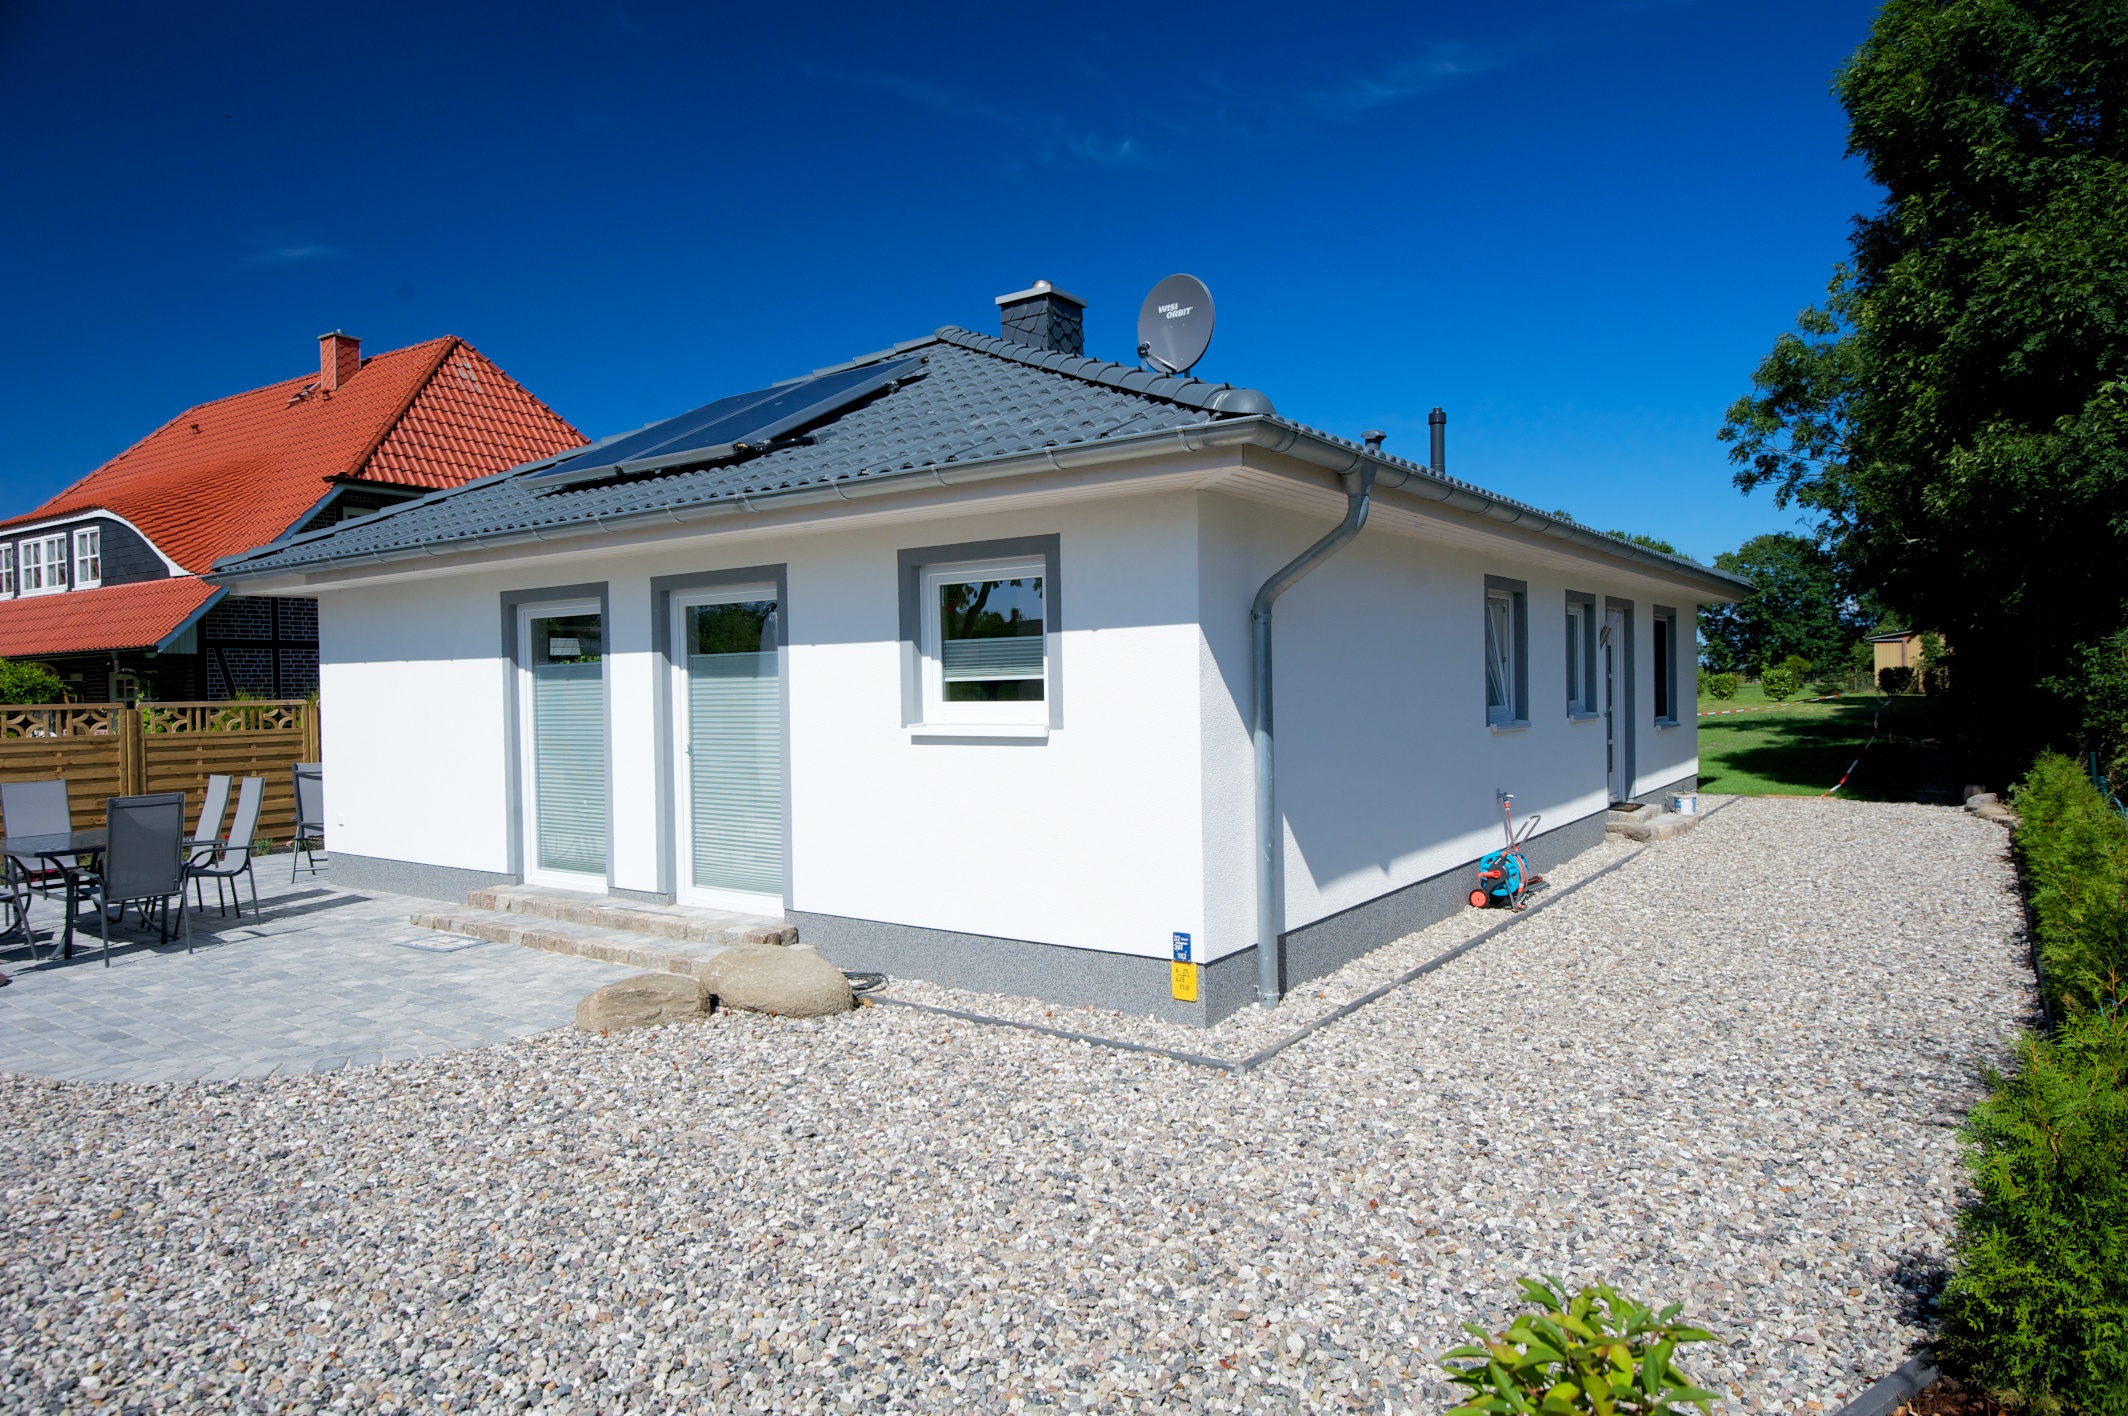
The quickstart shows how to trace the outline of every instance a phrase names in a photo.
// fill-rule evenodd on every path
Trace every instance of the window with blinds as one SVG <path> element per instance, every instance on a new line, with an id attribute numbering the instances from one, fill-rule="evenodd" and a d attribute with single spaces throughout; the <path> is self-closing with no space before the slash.
<path id="1" fill-rule="evenodd" d="M 539 869 L 603 877 L 607 868 L 607 799 L 606 726 L 601 616 L 595 613 L 529 618 L 530 744 L 534 797 L 535 859 Z"/>
<path id="2" fill-rule="evenodd" d="M 928 722 L 1047 723 L 1047 619 L 1043 562 L 1035 561 L 928 569 L 924 575 L 925 717 Z"/>
<path id="3" fill-rule="evenodd" d="M 687 780 L 691 879 L 696 888 L 782 896 L 784 883 L 783 728 L 777 646 L 777 604 L 773 599 L 687 606 L 684 612 Z"/>

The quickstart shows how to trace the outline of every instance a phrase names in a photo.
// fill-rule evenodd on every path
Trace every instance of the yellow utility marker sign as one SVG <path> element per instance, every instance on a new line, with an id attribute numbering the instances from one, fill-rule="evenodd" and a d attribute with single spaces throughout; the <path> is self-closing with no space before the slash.
<path id="1" fill-rule="evenodd" d="M 1177 932 L 1172 935 L 1173 959 L 1171 966 L 1171 995 L 1176 1001 L 1197 1002 L 1199 997 L 1199 967 L 1191 960 L 1191 936 L 1187 933 Z"/>

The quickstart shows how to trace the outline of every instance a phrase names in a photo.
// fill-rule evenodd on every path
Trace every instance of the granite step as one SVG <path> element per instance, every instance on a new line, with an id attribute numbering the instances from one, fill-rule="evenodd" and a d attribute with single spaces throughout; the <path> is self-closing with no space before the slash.
<path id="1" fill-rule="evenodd" d="M 670 940 L 723 945 L 754 944 L 790 945 L 798 942 L 797 928 L 778 918 L 694 906 L 649 904 L 600 894 L 526 885 L 509 885 L 471 891 L 466 898 L 468 908 L 530 917 Z"/>
<path id="2" fill-rule="evenodd" d="M 699 977 L 713 959 L 741 941 L 713 941 L 670 938 L 509 911 L 481 908 L 468 905 L 418 912 L 409 917 L 414 925 L 446 933 L 630 966 L 647 971 L 673 973 Z"/>

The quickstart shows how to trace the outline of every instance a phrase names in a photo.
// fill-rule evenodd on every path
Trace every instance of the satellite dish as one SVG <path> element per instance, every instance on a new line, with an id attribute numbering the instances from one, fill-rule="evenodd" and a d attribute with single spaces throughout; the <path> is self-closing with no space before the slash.
<path id="1" fill-rule="evenodd" d="M 1211 294 L 1202 282 L 1187 274 L 1174 274 L 1157 283 L 1145 299 L 1138 318 L 1138 354 L 1161 373 L 1183 375 L 1202 358 L 1210 342 L 1214 326 L 1214 308 Z"/>

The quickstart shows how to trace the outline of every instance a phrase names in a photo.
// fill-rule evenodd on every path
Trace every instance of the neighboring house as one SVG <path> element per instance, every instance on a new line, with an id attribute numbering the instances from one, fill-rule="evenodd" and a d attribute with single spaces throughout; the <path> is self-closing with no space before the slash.
<path id="1" fill-rule="evenodd" d="M 1867 641 L 1872 647 L 1874 656 L 1873 683 L 1885 668 L 1912 667 L 1918 677 L 1921 665 L 1923 633 L 1909 630 L 1890 632 L 1868 636 Z"/>
<path id="2" fill-rule="evenodd" d="M 1698 605 L 1745 594 L 1746 581 L 1579 527 L 1418 465 L 1276 417 L 1265 395 L 1078 357 L 1079 302 L 1043 285 L 1004 298 L 1006 339 L 952 328 L 614 440 L 218 563 L 213 579 L 252 594 L 319 599 L 335 883 L 441 897 L 515 881 L 784 916 L 837 964 L 1206 1022 L 1258 998 L 1251 603 L 1266 579 L 1350 514 L 1364 474 L 1375 476 L 1365 529 L 1275 604 L 1276 847 L 1263 880 L 1288 988 L 1464 906 L 1475 859 L 1501 842 L 1500 791 L 1513 792 L 1518 821 L 1542 818 L 1531 852 L 1539 868 L 1601 841 L 1610 802 L 1695 785 L 1690 639 Z M 1202 969 L 1197 1002 L 1172 999 L 1170 959 L 1183 940 Z"/>
<path id="3" fill-rule="evenodd" d="M 319 372 L 193 407 L 28 515 L 0 522 L 0 657 L 41 661 L 57 669 L 77 701 L 106 701 L 143 688 L 164 700 L 305 696 L 317 687 L 317 606 L 308 599 L 240 600 L 198 577 L 220 556 L 367 513 L 584 443 L 581 434 L 462 339 L 445 337 L 364 359 L 357 339 L 336 332 L 321 337 Z"/>

